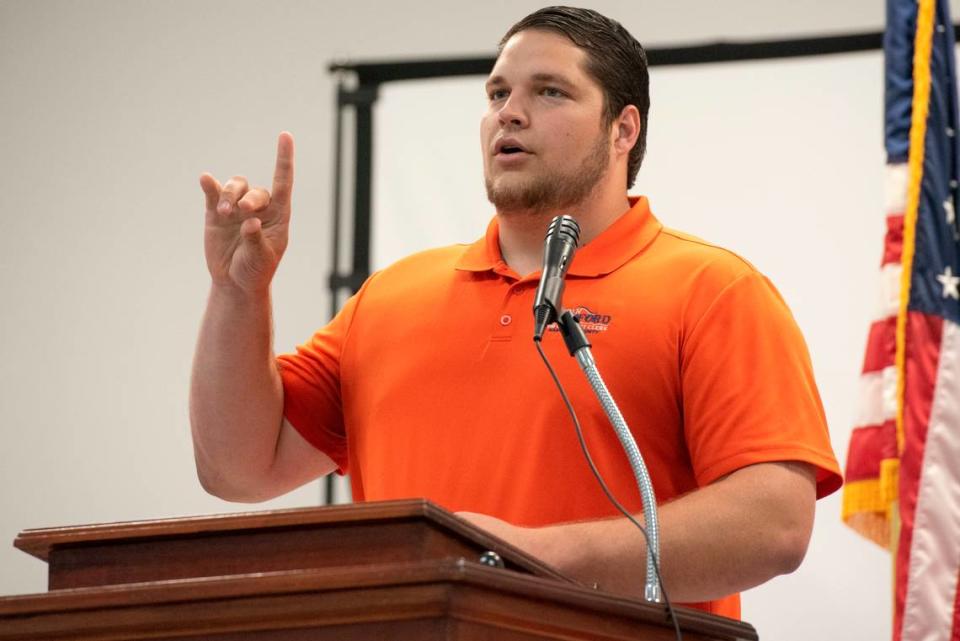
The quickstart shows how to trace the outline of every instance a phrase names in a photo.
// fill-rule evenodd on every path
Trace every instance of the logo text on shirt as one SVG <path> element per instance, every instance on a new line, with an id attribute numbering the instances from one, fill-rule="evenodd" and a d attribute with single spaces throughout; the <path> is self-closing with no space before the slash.
<path id="1" fill-rule="evenodd" d="M 595 313 L 583 305 L 578 307 L 570 308 L 570 312 L 576 317 L 581 327 L 586 334 L 594 334 L 607 331 L 612 318 L 610 315 Z M 559 331 L 556 324 L 551 324 L 547 331 Z"/>

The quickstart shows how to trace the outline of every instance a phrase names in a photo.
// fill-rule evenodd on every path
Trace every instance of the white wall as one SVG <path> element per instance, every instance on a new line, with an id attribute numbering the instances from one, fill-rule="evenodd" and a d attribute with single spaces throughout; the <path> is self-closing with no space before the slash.
<path id="1" fill-rule="evenodd" d="M 269 182 L 277 131 L 291 129 L 298 143 L 293 236 L 274 288 L 277 349 L 288 350 L 326 319 L 333 85 L 325 67 L 330 60 L 489 54 L 505 28 L 539 2 L 426 2 L 106 1 L 0 1 L 0 487 L 0 595 L 45 590 L 45 565 L 5 544 L 24 528 L 248 509 L 207 497 L 194 479 L 186 407 L 190 359 L 208 282 L 201 251 L 202 197 L 195 178 L 205 169 L 221 177 L 243 172 L 262 185 Z M 882 231 L 879 55 L 837 57 L 845 72 L 827 79 L 802 61 L 746 66 L 757 78 L 750 99 L 724 89 L 744 71 L 733 67 L 654 71 L 650 151 L 638 188 L 652 193 L 655 210 L 667 223 L 739 249 L 775 279 L 798 316 L 811 347 L 838 455 L 845 456 L 860 357 L 872 301 Z M 834 629 L 832 636 L 863 640 L 887 637 L 887 556 L 840 526 L 838 495 L 821 502 L 809 560 L 799 572 L 745 595 L 745 614 L 765 638 L 791 640 Z M 875 29 L 882 27 L 882 4 L 873 0 L 680 2 L 636 1 L 587 3 L 619 19 L 648 46 Z M 805 131 L 824 129 L 815 149 L 827 170 L 793 162 L 794 150 L 814 144 Z M 310 486 L 259 508 L 316 504 L 320 489 Z M 763 96 L 764 78 L 797 72 L 789 95 Z M 409 118 L 439 117 L 444 105 L 420 102 Z M 806 101 L 836 109 L 807 123 Z M 731 135 L 733 123 L 749 132 L 752 120 L 767 123 L 747 138 Z M 721 104 L 739 115 L 737 124 L 716 117 Z M 688 191 L 674 189 L 679 172 L 689 176 Z M 476 157 L 467 157 L 463 172 L 478 172 Z M 744 217 L 748 201 L 767 214 Z M 855 357 L 832 359 L 838 344 Z M 460 137 L 467 141 L 477 133 L 475 120 Z M 773 180 L 787 180 L 783 189 L 766 187 Z"/>

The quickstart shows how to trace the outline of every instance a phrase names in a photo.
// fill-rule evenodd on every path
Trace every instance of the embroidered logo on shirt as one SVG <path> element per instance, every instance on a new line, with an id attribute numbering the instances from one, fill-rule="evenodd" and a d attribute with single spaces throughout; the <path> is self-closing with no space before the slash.
<path id="1" fill-rule="evenodd" d="M 598 314 L 583 306 L 570 308 L 571 313 L 577 318 L 581 327 L 586 334 L 594 334 L 607 331 L 612 318 L 610 315 Z M 551 324 L 547 331 L 557 332 L 559 330 L 556 324 Z"/>

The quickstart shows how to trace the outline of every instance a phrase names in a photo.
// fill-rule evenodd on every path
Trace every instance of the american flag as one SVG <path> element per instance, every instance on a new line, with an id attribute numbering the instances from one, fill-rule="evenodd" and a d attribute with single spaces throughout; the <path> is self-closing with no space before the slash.
<path id="1" fill-rule="evenodd" d="M 956 209 L 958 195 L 958 119 L 953 30 L 947 0 L 888 0 L 884 43 L 886 78 L 886 149 L 888 160 L 887 230 L 883 256 L 881 306 L 870 329 L 861 382 L 861 413 L 849 445 L 843 505 L 844 522 L 892 552 L 894 563 L 893 641 L 960 641 L 960 595 L 957 590 L 960 567 L 960 261 L 957 256 L 960 245 Z"/>

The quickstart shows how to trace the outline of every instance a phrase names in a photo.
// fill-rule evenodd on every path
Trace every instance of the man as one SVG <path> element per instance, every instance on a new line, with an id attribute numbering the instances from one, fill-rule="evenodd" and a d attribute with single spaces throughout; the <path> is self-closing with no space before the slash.
<path id="1" fill-rule="evenodd" d="M 662 579 L 671 598 L 726 616 L 739 617 L 738 592 L 798 567 L 808 545 L 816 499 L 841 485 L 805 346 L 785 304 L 764 277 L 736 255 L 660 226 L 644 198 L 627 198 L 644 152 L 648 105 L 646 60 L 641 47 L 619 24 L 586 9 L 548 8 L 530 15 L 508 31 L 487 84 L 489 108 L 480 125 L 487 193 L 497 212 L 485 238 L 468 247 L 449 247 L 417 254 L 371 277 L 334 320 L 292 355 L 273 358 L 269 283 L 286 246 L 293 175 L 293 142 L 288 133 L 280 136 L 273 189 L 252 188 L 239 176 L 221 186 L 210 174 L 200 177 L 207 205 L 205 249 L 213 284 L 197 350 L 191 394 L 191 413 L 199 477 L 207 490 L 228 500 L 255 501 L 272 497 L 334 470 L 349 471 L 358 501 L 425 496 L 481 525 L 582 582 L 637 597 L 643 592 L 645 549 L 641 535 L 607 503 L 584 462 L 564 408 L 533 348 L 531 309 L 547 223 L 560 212 L 575 215 L 582 229 L 581 247 L 570 268 L 564 303 L 589 318 L 595 356 L 645 456 L 660 505 Z M 639 517 L 641 504 L 627 463 L 589 388 L 553 332 L 543 342 L 581 415 L 591 452 L 615 494 Z"/>

